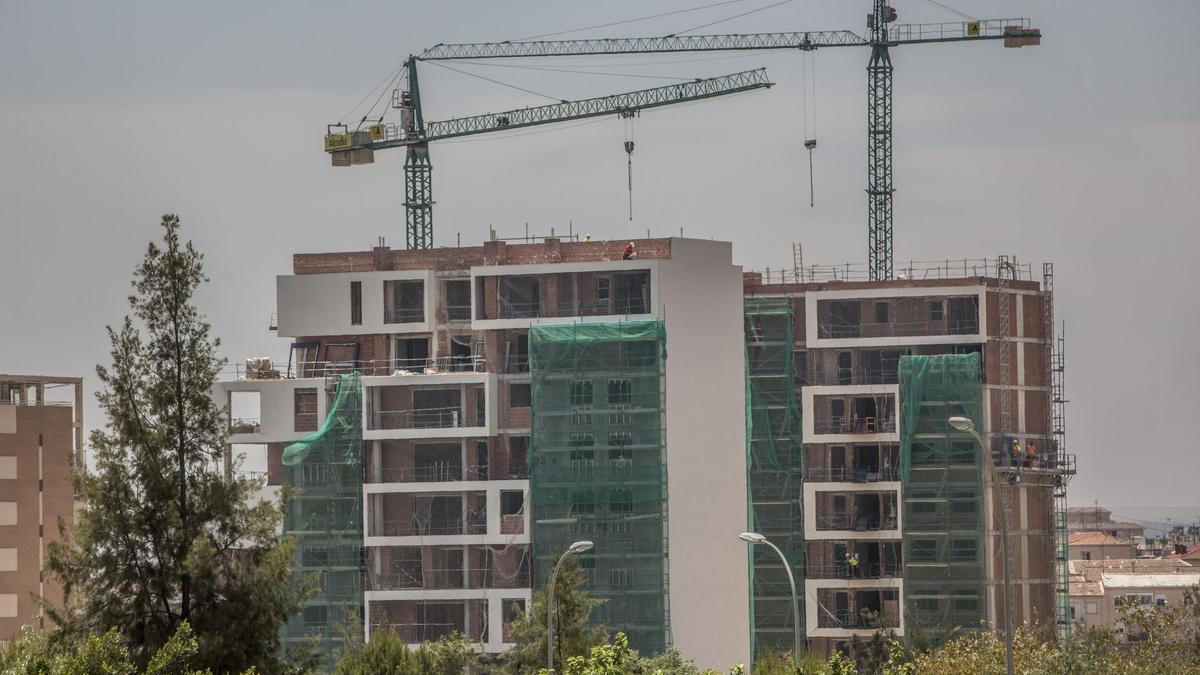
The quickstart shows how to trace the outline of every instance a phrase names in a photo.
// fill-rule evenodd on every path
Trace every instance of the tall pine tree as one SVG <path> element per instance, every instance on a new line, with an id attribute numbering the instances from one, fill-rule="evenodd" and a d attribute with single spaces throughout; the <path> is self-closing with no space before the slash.
<path id="1" fill-rule="evenodd" d="M 278 536 L 282 505 L 254 498 L 263 480 L 243 478 L 223 467 L 228 430 L 224 409 L 213 400 L 214 384 L 225 361 L 217 356 L 219 342 L 194 303 L 194 293 L 205 280 L 202 256 L 190 242 L 181 243 L 179 217 L 165 215 L 161 246 L 151 243 L 133 277 L 132 312 L 118 329 L 110 328 L 112 366 L 96 368 L 103 387 L 98 397 L 108 425 L 89 436 L 95 471 L 79 470 L 75 481 L 85 504 L 73 532 L 50 552 L 50 569 L 65 582 L 68 601 L 65 610 L 52 614 L 67 632 L 101 634 L 115 626 L 135 659 L 143 667 L 186 619 L 199 642 L 198 663 L 217 672 L 239 672 L 252 665 L 267 674 L 287 671 L 280 655 L 280 627 L 300 609 L 304 590 L 288 584 L 295 544 Z"/>

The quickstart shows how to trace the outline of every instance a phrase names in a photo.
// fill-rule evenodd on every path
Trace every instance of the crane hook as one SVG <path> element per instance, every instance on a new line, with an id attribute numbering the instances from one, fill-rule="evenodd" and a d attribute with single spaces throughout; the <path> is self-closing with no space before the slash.
<path id="1" fill-rule="evenodd" d="M 804 146 L 808 151 L 809 155 L 810 191 L 810 207 L 816 206 L 815 205 L 813 175 L 813 151 L 817 145 L 817 140 L 814 138 L 809 138 L 804 140 Z"/>

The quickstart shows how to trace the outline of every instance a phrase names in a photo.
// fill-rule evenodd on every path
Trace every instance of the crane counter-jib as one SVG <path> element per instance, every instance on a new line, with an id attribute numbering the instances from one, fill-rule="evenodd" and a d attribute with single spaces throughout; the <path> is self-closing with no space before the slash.
<path id="1" fill-rule="evenodd" d="M 326 152 L 337 153 L 362 149 L 371 151 L 484 133 L 510 130 L 533 126 L 643 110 L 771 87 L 773 83 L 768 80 L 763 68 L 711 78 L 707 78 L 618 94 L 485 114 L 425 123 L 425 134 L 414 134 L 402 126 L 391 124 L 377 124 L 364 131 L 326 135 Z"/>

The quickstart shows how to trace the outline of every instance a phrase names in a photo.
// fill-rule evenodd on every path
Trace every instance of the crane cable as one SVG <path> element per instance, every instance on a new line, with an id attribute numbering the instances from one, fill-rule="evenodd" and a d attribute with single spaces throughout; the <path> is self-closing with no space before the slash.
<path id="1" fill-rule="evenodd" d="M 624 148 L 627 154 L 627 174 L 629 221 L 632 221 L 632 155 L 635 145 L 633 138 L 633 118 L 637 116 L 638 112 L 631 110 L 620 113 L 625 122 L 625 135 Z"/>
<path id="2" fill-rule="evenodd" d="M 459 61 L 460 64 L 489 67 L 495 67 L 572 74 L 580 74 L 604 76 L 612 76 L 647 79 L 670 80 L 675 80 L 683 82 L 691 82 L 698 78 L 623 73 L 577 70 L 556 66 L 534 66 L 511 64 L 470 61 Z"/>
<path id="3" fill-rule="evenodd" d="M 535 95 L 561 103 L 566 103 L 568 100 L 517 86 L 512 84 L 467 71 L 452 67 L 437 61 L 430 60 L 424 62 L 465 75 L 484 80 L 499 85 Z"/>
<path id="4" fill-rule="evenodd" d="M 816 127 L 816 87 L 815 54 L 810 52 L 803 55 L 802 68 L 802 85 L 803 93 L 802 97 L 804 146 L 808 151 L 810 182 L 810 208 L 815 206 L 815 197 L 813 167 L 813 152 L 817 146 Z M 812 109 L 812 119 L 810 128 L 809 115 L 810 104 Z M 811 69 L 811 78 L 808 74 Z"/>
<path id="5" fill-rule="evenodd" d="M 398 75 L 402 77 L 406 75 L 405 64 L 403 63 L 392 71 L 381 81 L 374 87 L 359 101 L 339 119 L 339 124 L 342 123 L 356 110 L 377 91 L 383 88 L 384 92 L 388 91 L 386 85 L 396 80 Z M 378 98 L 376 102 L 368 112 L 368 116 L 374 109 L 375 105 L 378 105 Z"/>
<path id="6" fill-rule="evenodd" d="M 723 0 L 723 1 L 651 15 L 570 29 L 524 37 L 512 41 L 522 41 L 531 40 L 577 32 L 620 25 L 669 16 L 693 12 L 714 7 L 745 2 L 745 0 Z"/>
<path id="7" fill-rule="evenodd" d="M 667 35 L 666 37 L 673 37 L 722 23 L 745 16 L 759 12 L 792 2 L 792 0 L 780 0 L 771 4 L 743 12 L 727 17 L 696 26 Z"/>

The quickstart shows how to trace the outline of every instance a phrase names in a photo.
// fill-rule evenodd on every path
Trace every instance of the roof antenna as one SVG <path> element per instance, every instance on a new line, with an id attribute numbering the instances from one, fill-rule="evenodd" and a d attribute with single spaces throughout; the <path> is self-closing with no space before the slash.
<path id="1" fill-rule="evenodd" d="M 619 113 L 620 117 L 625 120 L 625 135 L 624 148 L 627 154 L 628 199 L 629 215 L 629 221 L 632 221 L 632 156 L 635 146 L 633 139 L 633 134 L 632 119 L 638 115 L 640 111 L 634 110 L 626 110 Z"/>

